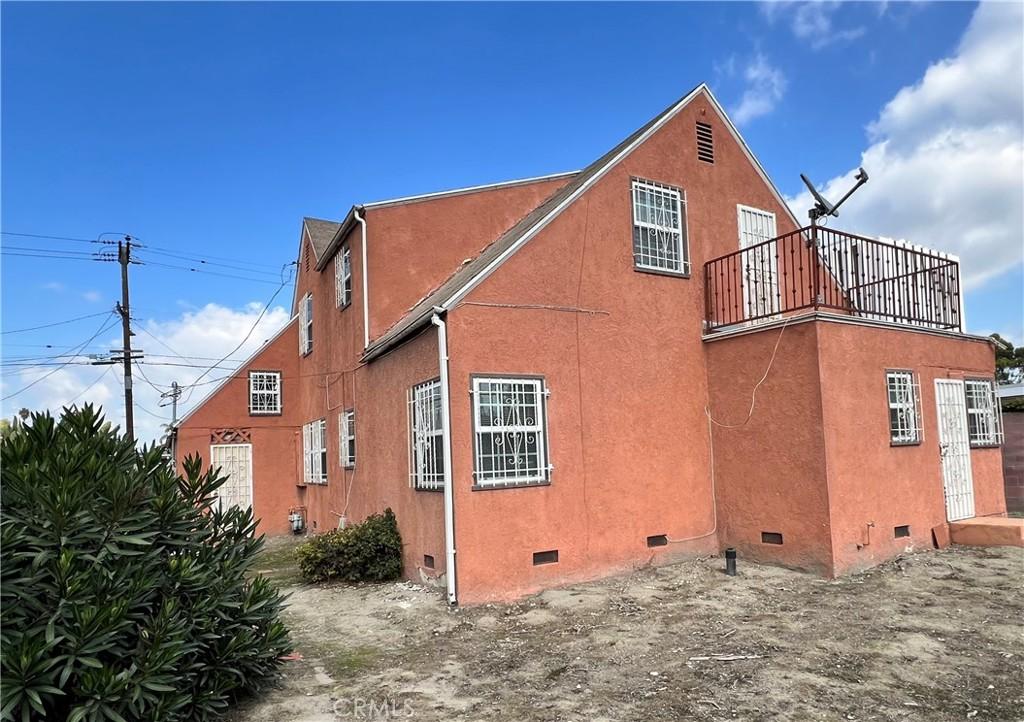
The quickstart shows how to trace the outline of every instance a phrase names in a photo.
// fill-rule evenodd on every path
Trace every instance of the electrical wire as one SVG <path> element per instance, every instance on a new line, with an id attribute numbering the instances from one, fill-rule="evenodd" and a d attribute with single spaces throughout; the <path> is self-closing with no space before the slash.
<path id="1" fill-rule="evenodd" d="M 214 266 L 247 272 L 273 276 L 279 276 L 278 271 L 260 270 L 255 266 L 268 267 L 268 264 L 250 264 L 254 267 L 247 267 L 248 262 L 244 261 L 239 261 L 234 264 L 220 262 L 206 259 L 199 256 L 188 255 L 157 250 L 146 247 L 145 249 L 147 253 L 164 256 L 177 259 L 196 262 L 201 264 Z"/>
<path id="2" fill-rule="evenodd" d="M 2 331 L 3 335 L 37 330 L 75 322 L 86 319 L 106 315 L 112 313 L 112 311 L 106 311 L 77 317 L 57 322 L 19 329 L 9 330 Z"/>
<path id="3" fill-rule="evenodd" d="M 4 401 L 22 393 L 44 380 L 48 378 L 60 370 L 71 364 L 69 361 L 59 365 L 51 371 L 18 390 L 1 398 L 0 401 Z M 100 326 L 100 328 L 88 339 L 77 347 L 79 350 L 85 347 L 113 325 L 110 321 L 116 322 L 116 318 L 112 319 L 110 317 L 115 316 L 114 311 L 109 311 L 108 316 Z"/>
<path id="4" fill-rule="evenodd" d="M 89 391 L 111 371 L 112 367 L 108 366 L 96 379 L 65 404 L 65 406 L 70 406 Z"/>
<path id="5" fill-rule="evenodd" d="M 276 285 L 276 281 L 229 274 L 190 267 L 163 263 L 151 260 L 144 257 L 140 258 L 136 257 L 140 264 L 156 267 L 186 271 L 196 273 L 203 273 L 216 276 L 258 283 L 263 283 L 271 285 Z"/>
<path id="6" fill-rule="evenodd" d="M 41 234 L 23 233 L 4 231 L 0 231 L 0 234 L 5 235 L 30 238 L 58 240 L 89 243 L 96 244 L 110 242 L 105 242 L 94 239 L 89 239 L 73 237 L 49 235 Z"/>

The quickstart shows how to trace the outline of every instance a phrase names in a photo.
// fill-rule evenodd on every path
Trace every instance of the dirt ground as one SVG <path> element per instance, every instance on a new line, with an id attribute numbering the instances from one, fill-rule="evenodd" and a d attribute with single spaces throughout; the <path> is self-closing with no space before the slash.
<path id="1" fill-rule="evenodd" d="M 287 662 L 280 687 L 233 710 L 233 719 L 260 722 L 324 722 L 347 719 L 476 720 L 995 720 L 1024 720 L 1024 550 L 963 548 L 912 554 L 865 573 L 832 582 L 789 570 L 741 562 L 737 578 L 724 576 L 722 559 L 702 559 L 542 593 L 515 603 L 448 610 L 438 591 L 407 582 L 378 585 L 302 586 L 295 577 L 290 546 L 277 545 L 265 554 L 265 571 L 292 592 L 287 618 L 301 660 Z"/>

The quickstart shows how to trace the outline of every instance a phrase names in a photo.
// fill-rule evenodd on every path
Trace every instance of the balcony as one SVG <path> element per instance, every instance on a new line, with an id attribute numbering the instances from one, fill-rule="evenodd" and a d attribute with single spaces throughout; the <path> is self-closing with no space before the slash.
<path id="1" fill-rule="evenodd" d="M 904 244 L 877 240 L 822 227 L 806 227 L 706 262 L 704 269 L 707 332 L 758 324 L 803 312 L 828 311 L 874 320 L 947 331 L 962 331 L 961 295 L 958 259 Z"/>

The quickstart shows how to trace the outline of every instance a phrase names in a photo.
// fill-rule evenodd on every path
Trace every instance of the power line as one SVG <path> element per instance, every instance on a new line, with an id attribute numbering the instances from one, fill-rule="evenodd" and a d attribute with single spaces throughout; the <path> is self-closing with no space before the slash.
<path id="1" fill-rule="evenodd" d="M 196 273 L 203 273 L 228 278 L 272 285 L 276 285 L 278 282 L 265 279 L 255 278 L 230 274 L 184 266 L 168 264 L 154 261 L 147 259 L 142 259 L 141 263 L 145 265 L 170 269 L 181 270 Z"/>
<path id="2" fill-rule="evenodd" d="M 106 311 L 87 315 L 43 325 L 12 330 L 7 330 L 2 332 L 3 335 L 37 330 L 75 322 L 86 319 L 110 314 L 112 311 Z"/>
<path id="3" fill-rule="evenodd" d="M 269 264 L 258 264 L 245 261 L 237 261 L 234 263 L 224 263 L 206 259 L 200 256 L 182 254 L 152 249 L 147 247 L 146 251 L 153 254 L 165 256 L 182 260 L 198 262 L 198 263 L 254 273 L 258 273 L 266 275 L 279 276 L 279 270 L 273 271 L 258 270 L 256 267 L 271 268 L 277 268 Z"/>
<path id="4" fill-rule="evenodd" d="M 71 363 L 69 361 L 60 365 L 56 368 L 25 386 L 18 390 L 0 399 L 0 401 L 6 400 L 24 392 L 57 372 Z M 101 334 L 114 324 L 108 324 L 109 317 L 115 314 L 111 311 L 101 324 L 99 329 L 88 339 L 76 348 L 80 349 L 85 347 Z"/>
<path id="5" fill-rule="evenodd" d="M 85 257 L 65 255 L 59 255 L 55 252 L 51 254 L 10 251 L 0 248 L 0 255 L 17 257 L 38 258 L 87 261 L 108 262 L 116 261 L 116 258 L 100 257 L 95 256 L 89 257 Z"/>
<path id="6" fill-rule="evenodd" d="M 0 231 L 0 234 L 4 235 L 31 238 L 59 240 L 97 244 L 104 243 L 111 243 L 93 239 L 89 239 L 73 237 L 38 234 L 10 232 L 8 231 Z"/>
<path id="7" fill-rule="evenodd" d="M 81 397 L 94 387 L 101 380 L 108 374 L 112 367 L 107 366 L 103 371 L 96 379 L 64 405 L 70 406 Z"/>

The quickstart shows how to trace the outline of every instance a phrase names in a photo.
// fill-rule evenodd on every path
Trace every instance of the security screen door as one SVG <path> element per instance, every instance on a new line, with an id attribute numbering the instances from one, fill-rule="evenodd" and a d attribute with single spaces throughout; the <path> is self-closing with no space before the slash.
<path id="1" fill-rule="evenodd" d="M 778 264 L 776 256 L 776 244 L 766 242 L 777 237 L 775 214 L 738 204 L 737 206 L 743 280 L 744 317 L 752 322 L 768 320 L 780 312 L 778 281 Z"/>
<path id="2" fill-rule="evenodd" d="M 221 474 L 229 478 L 218 490 L 218 501 L 223 510 L 237 505 L 242 508 L 252 506 L 252 444 L 228 444 L 226 445 L 211 445 L 211 468 L 221 468 Z"/>
<path id="3" fill-rule="evenodd" d="M 935 383 L 941 464 L 948 522 L 974 517 L 975 512 L 972 473 L 966 411 L 964 384 L 962 380 L 937 379 Z"/>

